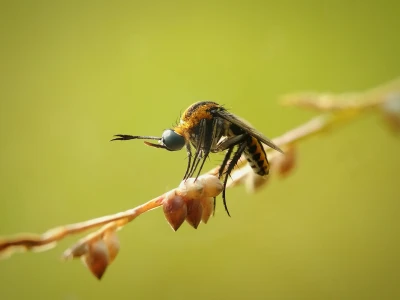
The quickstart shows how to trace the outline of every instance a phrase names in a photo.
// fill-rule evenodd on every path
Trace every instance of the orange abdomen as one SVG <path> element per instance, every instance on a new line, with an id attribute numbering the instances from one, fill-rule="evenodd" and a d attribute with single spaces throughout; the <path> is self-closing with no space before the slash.
<path id="1" fill-rule="evenodd" d="M 249 136 L 246 147 L 244 153 L 247 160 L 255 173 L 261 176 L 268 175 L 270 166 L 263 146 L 261 142 L 260 142 L 255 138 L 251 136 Z"/>

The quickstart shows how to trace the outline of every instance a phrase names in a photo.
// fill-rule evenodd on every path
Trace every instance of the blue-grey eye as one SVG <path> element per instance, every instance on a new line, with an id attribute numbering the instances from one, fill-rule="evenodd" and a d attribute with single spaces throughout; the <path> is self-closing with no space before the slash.
<path id="1" fill-rule="evenodd" d="M 165 147 L 172 151 L 174 151 L 182 149 L 186 142 L 185 141 L 184 137 L 178 134 L 174 131 L 170 129 L 168 129 L 163 132 L 161 140 Z"/>

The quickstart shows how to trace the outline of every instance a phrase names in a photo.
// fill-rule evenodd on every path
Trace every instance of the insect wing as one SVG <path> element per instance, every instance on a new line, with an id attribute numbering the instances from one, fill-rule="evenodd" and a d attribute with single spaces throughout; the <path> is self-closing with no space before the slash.
<path id="1" fill-rule="evenodd" d="M 282 153 L 284 152 L 269 139 L 262 134 L 253 127 L 246 121 L 233 114 L 232 114 L 225 110 L 219 110 L 213 113 L 216 115 L 236 125 L 248 133 L 252 136 L 256 138 L 271 148 L 272 148 Z"/>

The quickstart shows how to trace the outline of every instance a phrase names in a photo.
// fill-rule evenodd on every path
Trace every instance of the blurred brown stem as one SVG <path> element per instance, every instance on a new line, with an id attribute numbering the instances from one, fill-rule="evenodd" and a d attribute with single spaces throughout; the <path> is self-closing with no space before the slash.
<path id="1" fill-rule="evenodd" d="M 371 108 L 386 107 L 386 113 L 390 115 L 392 124 L 394 117 L 400 125 L 400 95 L 400 79 L 396 79 L 388 83 L 362 93 L 351 93 L 339 95 L 325 94 L 298 94 L 285 97 L 284 104 L 297 106 L 308 107 L 329 113 L 315 118 L 296 128 L 272 140 L 284 150 L 289 150 L 285 157 L 266 148 L 273 171 L 279 172 L 286 175 L 293 167 L 296 158 L 295 154 L 294 145 L 305 139 L 338 125 L 344 121 L 350 120 L 358 116 L 364 111 Z M 113 233 L 143 213 L 158 207 L 162 205 L 168 192 L 135 208 L 122 212 L 78 223 L 61 226 L 51 229 L 40 235 L 34 234 L 20 234 L 14 237 L 7 237 L 0 239 L 0 256 L 6 256 L 18 251 L 35 251 L 46 250 L 54 246 L 59 241 L 68 236 L 103 226 L 100 230 L 89 235 L 67 250 L 64 254 L 65 258 L 78 256 L 79 251 L 85 252 L 90 242 L 103 237 L 106 232 L 112 231 Z M 247 162 L 244 159 L 232 174 L 232 179 L 229 186 L 245 183 L 250 184 L 252 191 L 266 183 L 266 179 L 254 175 L 251 169 L 247 166 L 240 168 Z M 218 175 L 218 167 L 211 170 L 209 174 Z M 390 95 L 398 95 L 393 97 Z"/>
<path id="2" fill-rule="evenodd" d="M 40 235 L 34 234 L 21 234 L 14 237 L 0 239 L 0 254 L 7 254 L 7 250 L 13 247 L 17 247 L 23 251 L 27 251 L 31 250 L 38 251 L 42 249 L 46 250 L 53 247 L 45 247 L 55 243 L 70 235 L 81 233 L 90 229 L 96 228 L 103 225 L 116 222 L 117 227 L 121 227 L 127 223 L 133 220 L 140 215 L 145 212 L 160 206 L 164 198 L 164 194 L 132 209 L 126 211 L 89 220 L 77 223 L 56 227 L 47 231 Z"/>

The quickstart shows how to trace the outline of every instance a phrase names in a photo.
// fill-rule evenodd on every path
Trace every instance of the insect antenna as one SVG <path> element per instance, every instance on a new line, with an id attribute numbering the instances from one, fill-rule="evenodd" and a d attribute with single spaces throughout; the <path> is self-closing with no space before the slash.
<path id="1" fill-rule="evenodd" d="M 113 136 L 116 137 L 112 139 L 109 141 L 124 140 L 141 139 L 159 140 L 161 140 L 161 138 L 160 137 L 148 136 L 135 136 L 122 134 L 118 134 Z"/>

